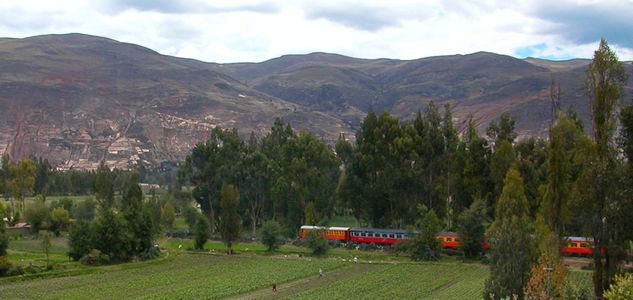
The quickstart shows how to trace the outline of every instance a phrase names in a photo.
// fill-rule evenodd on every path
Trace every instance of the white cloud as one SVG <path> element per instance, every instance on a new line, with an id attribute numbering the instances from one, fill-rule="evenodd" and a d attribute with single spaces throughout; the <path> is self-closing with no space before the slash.
<path id="1" fill-rule="evenodd" d="M 138 44 L 166 54 L 214 62 L 261 61 L 282 55 L 324 51 L 364 58 L 388 58 L 411 59 L 436 55 L 465 54 L 480 51 L 488 51 L 520 57 L 531 56 L 562 59 L 576 57 L 591 58 L 601 36 L 606 36 L 622 60 L 633 60 L 633 40 L 627 38 L 633 31 L 633 18 L 628 17 L 633 9 L 633 2 L 601 1 L 552 2 L 548 1 L 455 1 L 373 0 L 335 1 L 331 0 L 309 1 L 256 0 L 242 1 L 229 0 L 211 1 L 196 0 L 180 1 L 71 1 L 62 6 L 50 1 L 21 0 L 0 2 L 0 36 L 13 37 L 24 37 L 41 34 L 77 32 L 103 36 L 126 42 Z M 583 25 L 590 16 L 594 25 L 590 27 Z"/>

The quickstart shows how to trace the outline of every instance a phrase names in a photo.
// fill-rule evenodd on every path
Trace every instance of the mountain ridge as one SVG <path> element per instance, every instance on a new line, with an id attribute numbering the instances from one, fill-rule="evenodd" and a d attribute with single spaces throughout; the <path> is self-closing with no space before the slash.
<path id="1" fill-rule="evenodd" d="M 63 35 L 49 35 L 20 39 L 0 39 L 0 105 L 5 108 L 0 113 L 0 152 L 13 156 L 32 155 L 46 157 L 59 168 L 94 168 L 100 160 L 119 168 L 129 168 L 136 164 L 155 165 L 165 161 L 181 161 L 195 143 L 204 141 L 212 127 L 237 128 L 244 138 L 252 132 L 261 137 L 269 131 L 275 117 L 282 118 L 297 130 L 306 129 L 332 145 L 341 132 L 351 139 L 367 112 L 387 110 L 402 120 L 410 120 L 431 101 L 441 107 L 447 103 L 451 108 L 456 126 L 462 130 L 471 115 L 481 131 L 503 112 L 509 112 L 517 121 L 517 130 L 521 137 L 545 136 L 551 115 L 549 89 L 553 77 L 564 91 L 560 107 L 565 109 L 573 105 L 582 119 L 589 120 L 588 102 L 581 89 L 588 60 L 552 61 L 530 58 L 520 59 L 488 52 L 422 58 L 414 60 L 380 59 L 364 59 L 323 52 L 287 55 L 257 63 L 239 63 L 221 64 L 163 55 L 151 49 L 102 37 L 74 33 Z M 631 89 L 629 84 L 626 90 L 628 96 Z"/>

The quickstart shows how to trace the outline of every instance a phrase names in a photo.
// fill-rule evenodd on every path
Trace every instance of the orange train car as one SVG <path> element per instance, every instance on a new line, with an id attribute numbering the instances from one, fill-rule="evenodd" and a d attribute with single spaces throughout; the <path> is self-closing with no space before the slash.
<path id="1" fill-rule="evenodd" d="M 349 240 L 350 234 L 350 227 L 331 227 L 311 226 L 305 225 L 301 226 L 300 233 L 300 238 L 305 238 L 308 231 L 317 230 L 322 233 L 319 234 L 327 239 L 336 240 Z"/>

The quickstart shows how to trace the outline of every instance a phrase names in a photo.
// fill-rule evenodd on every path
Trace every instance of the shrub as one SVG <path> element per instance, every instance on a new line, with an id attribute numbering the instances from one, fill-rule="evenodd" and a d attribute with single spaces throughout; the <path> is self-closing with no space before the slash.
<path id="1" fill-rule="evenodd" d="M 92 235 L 91 224 L 84 220 L 78 220 L 77 222 L 73 223 L 70 229 L 69 234 L 69 251 L 68 255 L 76 261 L 83 257 L 85 255 L 89 253 L 94 247 L 92 239 Z"/>
<path id="2" fill-rule="evenodd" d="M 610 285 L 609 290 L 604 293 L 604 298 L 611 300 L 620 300 L 633 299 L 633 275 L 629 273 L 629 274 L 616 275 L 614 282 Z"/>
<path id="3" fill-rule="evenodd" d="M 263 224 L 261 232 L 261 242 L 268 247 L 268 251 L 271 251 L 277 249 L 281 243 L 281 237 L 280 239 L 281 232 L 281 228 L 279 223 L 275 221 L 269 220 Z"/>
<path id="4" fill-rule="evenodd" d="M 55 236 L 59 236 L 61 234 L 60 233 L 69 222 L 69 213 L 64 207 L 60 206 L 61 207 L 54 208 L 50 214 L 51 224 Z"/>
<path id="5" fill-rule="evenodd" d="M 106 264 L 110 262 L 110 257 L 107 255 L 96 249 L 92 249 L 91 252 L 81 257 L 80 262 L 85 265 L 97 266 L 98 265 Z"/>
<path id="6" fill-rule="evenodd" d="M 12 265 L 12 261 L 6 257 L 4 256 L 0 256 L 0 277 L 5 276 L 9 270 L 10 270 Z"/>
<path id="7" fill-rule="evenodd" d="M 320 236 L 316 229 L 311 231 L 307 232 L 306 237 L 306 243 L 309 248 L 312 249 L 313 254 L 317 255 L 321 255 L 326 254 L 329 249 L 328 241 L 324 238 Z"/>
<path id="8" fill-rule="evenodd" d="M 199 215 L 194 229 L 194 233 L 195 249 L 203 249 L 204 245 L 210 236 L 210 227 L 209 222 L 207 218 L 201 215 Z"/>
<path id="9" fill-rule="evenodd" d="M 7 254 L 7 250 L 9 243 L 9 239 L 8 235 L 6 231 L 4 222 L 0 219 L 0 256 L 6 256 Z"/>
<path id="10" fill-rule="evenodd" d="M 40 229 L 43 225 L 49 216 L 49 212 L 43 201 L 39 201 L 36 199 L 32 204 L 27 207 L 25 214 L 26 221 L 31 225 L 31 229 L 33 233 L 38 233 Z"/>

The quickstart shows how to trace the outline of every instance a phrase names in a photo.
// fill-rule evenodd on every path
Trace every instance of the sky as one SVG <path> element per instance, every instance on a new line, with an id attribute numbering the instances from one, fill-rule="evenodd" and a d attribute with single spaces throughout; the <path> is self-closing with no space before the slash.
<path id="1" fill-rule="evenodd" d="M 286 0 L 136 0 L 91 0 L 40 1 L 36 0 L 0 0 L 0 37 L 22 38 L 46 34 L 80 33 L 101 36 L 146 47 L 163 54 L 221 63 L 238 62 L 259 62 L 288 54 L 305 54 L 313 52 L 327 52 L 362 58 L 413 59 L 432 56 L 462 54 L 486 51 L 523 58 L 528 56 L 549 59 L 591 58 L 598 47 L 600 38 L 604 37 L 621 60 L 633 60 L 633 0 L 574 1 L 564 0 L 443 0 Z"/>

